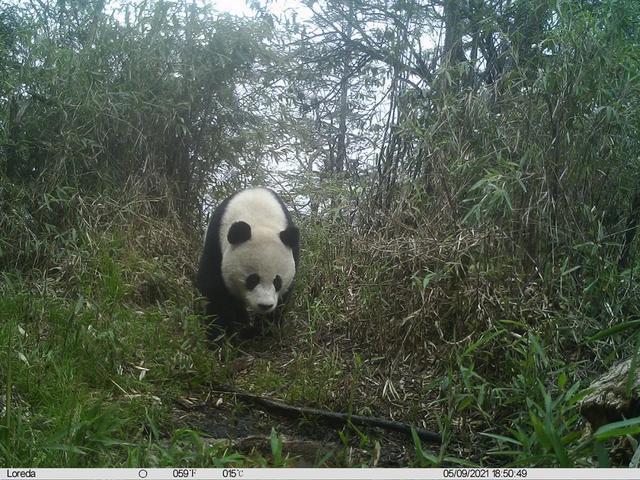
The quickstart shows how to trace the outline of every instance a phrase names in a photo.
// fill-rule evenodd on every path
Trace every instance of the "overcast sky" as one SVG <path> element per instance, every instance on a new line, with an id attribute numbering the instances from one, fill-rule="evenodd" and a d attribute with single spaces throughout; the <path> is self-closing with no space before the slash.
<path id="1" fill-rule="evenodd" d="M 246 4 L 244 0 L 213 0 L 213 4 L 216 10 L 223 12 L 227 12 L 239 16 L 251 16 L 252 12 Z"/>
<path id="2" fill-rule="evenodd" d="M 309 17 L 309 10 L 297 0 L 260 0 L 262 4 L 267 3 L 269 11 L 277 16 L 279 16 L 287 10 L 295 10 L 298 14 L 298 18 L 305 18 Z M 254 12 L 249 8 L 244 0 L 209 0 L 219 12 L 227 12 L 234 15 L 241 16 L 253 16 Z"/>

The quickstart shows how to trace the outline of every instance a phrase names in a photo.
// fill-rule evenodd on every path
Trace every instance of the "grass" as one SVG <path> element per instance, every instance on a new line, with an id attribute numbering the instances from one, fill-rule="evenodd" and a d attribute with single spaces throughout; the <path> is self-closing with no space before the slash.
<path id="1" fill-rule="evenodd" d="M 177 426 L 171 410 L 176 397 L 205 387 L 217 376 L 215 358 L 205 344 L 202 318 L 194 312 L 195 293 L 188 278 L 196 251 L 175 224 L 169 228 L 132 204 L 121 204 L 108 198 L 88 198 L 64 189 L 43 194 L 49 201 L 37 206 L 28 188 L 3 183 L 4 192 L 18 195 L 17 209 L 3 205 L 0 221 L 3 227 L 3 272 L 0 279 L 0 380 L 2 416 L 0 422 L 0 461 L 3 465 L 64 467 L 150 465 L 200 465 L 218 466 L 263 461 L 224 451 L 228 447 L 206 445 L 196 433 Z M 57 225 L 49 222 L 53 208 L 58 209 Z"/>
<path id="2" fill-rule="evenodd" d="M 405 81 L 387 91 L 388 124 L 358 114 L 364 85 L 377 89 L 386 68 L 393 85 L 416 66 L 406 63 L 423 39 L 402 36 L 396 61 L 387 55 L 364 56 L 351 74 L 353 112 L 347 173 L 324 168 L 318 142 L 332 144 L 335 133 L 326 122 L 307 121 L 332 105 L 309 106 L 309 79 L 288 68 L 300 59 L 282 53 L 272 18 L 236 19 L 190 3 L 123 3 L 126 22 L 87 3 L 70 13 L 64 2 L 13 6 L 0 16 L 0 67 L 7 78 L 0 87 L 0 351 L 0 463 L 12 466 L 290 465 L 283 425 L 268 429 L 268 449 L 241 452 L 175 413 L 177 400 L 192 396 L 210 408 L 217 381 L 303 405 L 397 419 L 441 432 L 445 440 L 440 448 L 352 427 L 330 433 L 340 446 L 315 461 L 320 465 L 388 465 L 392 456 L 409 465 L 638 466 L 638 418 L 627 418 L 591 431 L 578 412 L 591 380 L 621 358 L 632 358 L 632 375 L 638 371 L 640 304 L 637 255 L 639 82 L 637 2 L 560 2 L 534 17 L 515 10 L 470 12 L 462 35 L 481 55 L 475 62 L 430 61 L 424 76 L 429 88 Z M 193 227 L 214 200 L 256 178 L 272 178 L 292 186 L 286 198 L 305 197 L 313 214 L 302 220 L 304 252 L 288 324 L 273 337 L 246 344 L 207 347 L 192 281 L 201 241 Z M 309 164 L 282 176 L 266 172 L 265 157 L 303 156 L 310 148 Z M 219 397 L 240 418 L 251 419 L 252 408 Z M 518 18 L 540 17 L 533 38 Z M 226 411 L 211 408 L 205 413 L 219 423 L 229 422 Z M 372 24 L 356 10 L 354 17 L 367 32 Z M 369 165 L 365 150 L 380 152 Z M 487 33 L 490 41 L 484 47 L 476 41 Z M 325 55 L 305 63 L 312 70 Z M 432 14 L 420 8 L 419 22 Z M 282 146 L 283 137 L 301 140 Z M 351 50 L 336 42 L 335 52 Z"/>
<path id="3" fill-rule="evenodd" d="M 603 370 L 621 354 L 636 349 L 635 272 L 608 270 L 598 289 L 561 271 L 562 295 L 550 295 L 544 284 L 528 280 L 513 257 L 492 255 L 487 238 L 495 245 L 497 233 L 461 232 L 455 237 L 429 238 L 417 230 L 360 234 L 333 223 L 304 223 L 303 261 L 287 323 L 271 337 L 216 350 L 208 347 L 191 280 L 199 251 L 199 239 L 174 218 L 157 219 L 143 200 L 122 204 L 108 197 L 90 198 L 65 188 L 44 194 L 49 201 L 39 205 L 29 188 L 5 184 L 0 192 L 17 199 L 21 209 L 3 208 L 0 221 L 3 227 L 0 292 L 0 389 L 0 459 L 4 465 L 61 467 L 190 465 L 197 466 L 279 466 L 296 464 L 278 433 L 271 433 L 269 452 L 234 450 L 228 443 L 212 442 L 203 431 L 179 420 L 174 413 L 175 399 L 204 394 L 219 382 L 296 404 L 398 419 L 442 433 L 445 440 L 441 448 L 349 426 L 339 432 L 324 431 L 341 445 L 315 460 L 318 465 L 348 466 L 385 464 L 398 448 L 401 464 L 418 466 L 467 465 L 572 466 L 620 465 L 630 460 L 636 423 L 607 426 L 593 437 L 579 415 L 579 406 L 595 370 Z M 624 322 L 611 326 L 595 306 L 607 302 L 628 313 Z M 239 369 L 234 364 L 249 352 L 251 360 Z M 303 421 L 301 431 L 323 432 Z M 248 409 L 237 405 L 233 415 L 247 415 Z M 575 299 L 580 288 L 585 294 L 577 305 Z"/>
<path id="4" fill-rule="evenodd" d="M 127 302 L 134 294 L 132 285 L 127 283 L 118 261 L 105 256 L 96 255 L 95 268 L 74 292 L 60 292 L 57 285 L 46 284 L 39 293 L 25 278 L 4 276 L 0 304 L 2 315 L 3 389 L 6 393 L 4 428 L 0 431 L 6 441 L 5 465 L 83 466 L 122 463 L 139 444 L 160 440 L 154 432 L 165 431 L 169 423 L 172 397 L 209 382 L 213 364 L 200 338 L 202 334 L 200 318 L 193 315 L 183 301 L 177 304 L 170 301 L 142 306 Z M 113 247 L 116 254 L 117 243 L 105 242 L 103 248 Z M 186 299 L 192 299 L 192 294 L 182 289 Z"/>
<path id="5" fill-rule="evenodd" d="M 305 232 L 304 262 L 295 307 L 298 323 L 278 352 L 256 361 L 251 370 L 234 376 L 241 387 L 293 401 L 335 410 L 392 417 L 442 432 L 446 442 L 439 451 L 415 442 L 410 462 L 423 466 L 461 465 L 576 466 L 623 465 L 631 460 L 633 425 L 602 442 L 591 434 L 578 409 L 596 372 L 605 370 L 618 356 L 634 351 L 637 334 L 619 335 L 635 327 L 634 321 L 616 323 L 613 328 L 596 304 L 610 303 L 619 311 L 636 312 L 637 286 L 629 280 L 634 273 L 609 269 L 609 277 L 595 293 L 587 276 L 582 282 L 568 275 L 566 264 L 555 279 L 530 281 L 515 256 L 491 256 L 502 249 L 498 232 L 461 232 L 453 238 L 427 238 L 416 230 L 396 232 L 391 229 L 376 235 L 333 230 L 310 223 Z M 561 282 L 557 291 L 549 290 L 545 282 Z M 374 435 L 367 447 L 373 452 Z"/>
<path id="6" fill-rule="evenodd" d="M 199 251 L 199 239 L 174 218 L 155 219 L 148 201 L 138 198 L 124 203 L 107 194 L 94 198 L 64 187 L 38 194 L 35 186 L 0 184 L 2 239 L 0 294 L 0 392 L 0 463 L 11 466 L 83 467 L 100 466 L 287 466 L 294 461 L 277 433 L 271 434 L 271 452 L 237 451 L 226 442 L 211 442 L 206 433 L 181 422 L 173 410 L 177 399 L 206 393 L 214 383 L 232 383 L 259 393 L 270 393 L 297 404 L 340 407 L 358 395 L 357 382 L 364 363 L 355 356 L 346 364 L 316 344 L 325 316 L 339 311 L 325 303 L 303 307 L 303 302 L 292 307 L 291 319 L 299 318 L 303 310 L 311 323 L 289 323 L 276 342 L 255 345 L 259 356 L 244 374 L 234 374 L 232 364 L 243 352 L 231 344 L 217 351 L 208 347 L 192 279 Z M 316 459 L 320 464 L 350 466 L 370 463 L 363 447 L 356 456 L 351 443 L 374 449 L 376 443 L 346 430 L 342 434 L 343 445 L 326 457 Z M 300 335 L 310 348 L 281 361 L 279 354 L 292 352 L 288 338 Z M 236 415 L 243 415 L 247 407 L 234 406 Z M 358 407 L 355 413 L 373 413 L 369 409 Z"/>

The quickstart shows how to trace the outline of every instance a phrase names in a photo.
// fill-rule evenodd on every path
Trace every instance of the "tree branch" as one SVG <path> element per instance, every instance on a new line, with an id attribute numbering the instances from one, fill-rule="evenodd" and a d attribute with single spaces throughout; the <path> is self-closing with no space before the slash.
<path id="1" fill-rule="evenodd" d="M 419 438 L 426 442 L 440 444 L 442 441 L 441 435 L 418 427 L 414 427 L 405 423 L 374 417 L 364 416 L 333 412 L 326 410 L 307 407 L 296 407 L 260 396 L 238 391 L 230 387 L 218 385 L 216 391 L 232 394 L 244 401 L 248 401 L 262 407 L 268 411 L 280 414 L 289 417 L 312 417 L 326 422 L 330 424 L 342 426 L 350 424 L 362 426 L 381 428 L 388 431 L 393 431 L 411 435 L 412 427 L 415 431 Z"/>

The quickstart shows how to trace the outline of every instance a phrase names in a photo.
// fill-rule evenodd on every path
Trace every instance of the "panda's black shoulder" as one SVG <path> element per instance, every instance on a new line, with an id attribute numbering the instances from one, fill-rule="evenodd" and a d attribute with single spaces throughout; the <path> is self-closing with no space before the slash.
<path id="1" fill-rule="evenodd" d="M 196 285 L 199 291 L 206 297 L 210 297 L 218 290 L 226 290 L 221 274 L 222 253 L 219 238 L 219 233 L 221 226 L 222 219 L 230 201 L 235 195 L 231 195 L 221 202 L 215 209 L 211 217 L 205 238 L 203 250 L 200 260 L 196 281 Z"/>
<path id="2" fill-rule="evenodd" d="M 219 246 L 219 233 L 223 217 L 231 200 L 236 194 L 227 197 L 216 207 L 210 219 L 205 239 L 204 249 L 206 250 L 209 244 L 215 244 Z"/>

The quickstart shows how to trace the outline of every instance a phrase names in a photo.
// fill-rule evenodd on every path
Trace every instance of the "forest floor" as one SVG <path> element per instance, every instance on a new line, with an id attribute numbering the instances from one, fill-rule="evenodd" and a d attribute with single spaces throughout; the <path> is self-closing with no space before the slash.
<path id="1" fill-rule="evenodd" d="M 415 446 L 411 437 L 405 434 L 373 428 L 360 428 L 350 424 L 339 427 L 333 426 L 320 419 L 275 412 L 210 385 L 199 391 L 189 392 L 188 396 L 177 399 L 173 411 L 175 424 L 201 432 L 205 441 L 226 443 L 243 454 L 249 454 L 254 450 L 265 456 L 273 455 L 272 432 L 277 432 L 284 456 L 289 456 L 287 466 L 365 466 L 400 467 L 414 464 Z M 239 391 L 251 392 L 269 399 L 288 398 L 290 407 L 319 405 L 313 399 L 321 393 L 326 398 L 337 398 L 341 396 L 341 389 L 321 375 L 314 374 L 299 364 L 301 358 L 309 359 L 308 345 L 303 337 L 291 333 L 300 327 L 291 323 L 286 328 L 287 334 L 266 335 L 238 345 L 224 347 L 230 355 L 237 354 L 235 358 L 226 358 L 227 378 Z M 368 404 L 371 412 L 378 411 L 375 392 L 359 392 L 363 396 L 353 405 Z M 313 361 L 317 366 L 328 360 L 316 351 Z M 395 405 L 398 412 L 411 410 L 411 404 Z M 336 378 L 342 374 L 334 359 L 332 363 Z M 305 385 L 299 384 L 302 377 Z"/>
<path id="2" fill-rule="evenodd" d="M 469 465 L 561 466 L 628 465 L 635 448 L 626 438 L 638 426 L 633 422 L 600 439 L 590 434 L 578 408 L 591 379 L 637 342 L 623 330 L 635 325 L 636 319 L 592 337 L 603 325 L 577 313 L 567 299 L 520 272 L 512 257 L 489 257 L 483 253 L 480 233 L 428 237 L 405 234 L 385 237 L 347 235 L 335 223 L 303 225 L 302 263 L 285 323 L 274 332 L 243 343 L 209 344 L 193 278 L 202 246 L 199 235 L 176 218 L 157 218 L 144 198 L 123 204 L 108 197 L 87 198 L 68 188 L 42 197 L 23 187 L 0 183 L 0 201 L 21 207 L 0 209 L 0 463 L 9 466 L 55 467 L 116 466 L 418 466 Z M 296 406 L 397 421 L 443 435 L 442 446 L 374 428 L 326 425 L 310 418 L 287 418 L 221 390 L 227 388 Z M 632 270 L 611 281 L 630 304 L 639 294 Z M 487 235 L 495 244 L 496 234 L 492 229 Z"/>
<path id="3" fill-rule="evenodd" d="M 415 442 L 404 435 L 348 426 L 342 428 L 277 415 L 217 390 L 220 385 L 300 406 L 414 422 L 425 415 L 418 399 L 420 389 L 391 405 L 386 399 L 392 390 L 397 397 L 415 385 L 400 361 L 392 366 L 393 375 L 381 375 L 380 362 L 334 323 L 333 300 L 312 299 L 304 273 L 285 326 L 280 331 L 240 344 L 208 345 L 193 279 L 201 246 L 198 236 L 175 219 L 158 219 L 144 210 L 145 200 L 123 204 L 107 197 L 85 198 L 70 189 L 60 191 L 43 203 L 26 188 L 0 184 L 0 199 L 21 208 L 0 210 L 0 261 L 0 463 L 9 466 L 57 467 L 110 466 L 280 466 L 297 465 L 368 466 L 416 465 Z"/>

